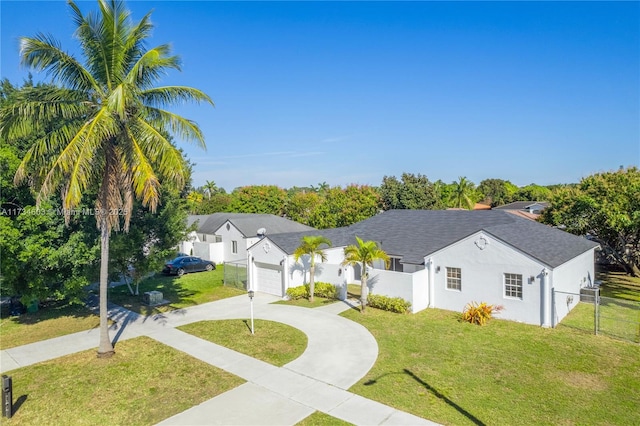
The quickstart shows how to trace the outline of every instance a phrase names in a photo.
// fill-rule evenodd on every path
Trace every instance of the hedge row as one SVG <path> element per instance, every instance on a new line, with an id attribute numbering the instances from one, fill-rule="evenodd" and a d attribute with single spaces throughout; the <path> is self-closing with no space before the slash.
<path id="1" fill-rule="evenodd" d="M 314 285 L 314 296 L 322 297 L 329 299 L 339 299 L 339 291 L 336 286 L 332 284 L 324 282 L 315 282 Z M 294 300 L 303 298 L 307 298 L 310 296 L 310 292 L 309 285 L 305 283 L 305 285 L 296 287 L 292 287 L 287 289 L 287 295 L 289 299 Z"/>
<path id="2" fill-rule="evenodd" d="M 406 313 L 410 312 L 411 303 L 401 298 L 397 297 L 390 297 L 381 295 L 369 294 L 367 300 L 368 306 L 379 309 L 397 313 Z"/>

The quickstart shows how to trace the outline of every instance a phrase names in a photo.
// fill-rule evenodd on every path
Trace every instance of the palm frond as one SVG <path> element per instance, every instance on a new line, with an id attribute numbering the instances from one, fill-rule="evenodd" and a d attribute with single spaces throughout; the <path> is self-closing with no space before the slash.
<path id="1" fill-rule="evenodd" d="M 195 142 L 201 147 L 206 150 L 206 146 L 203 134 L 196 122 L 187 119 L 177 114 L 164 110 L 156 108 L 145 107 L 142 112 L 148 122 L 158 128 L 166 128 L 174 135 L 185 141 Z"/>
<path id="2" fill-rule="evenodd" d="M 140 93 L 140 97 L 145 104 L 154 107 L 158 107 L 176 104 L 182 102 L 193 102 L 197 103 L 204 102 L 208 103 L 213 106 L 215 105 L 212 99 L 203 92 L 197 89 L 185 86 L 164 86 L 145 90 Z"/>
<path id="3" fill-rule="evenodd" d="M 161 45 L 147 51 L 132 65 L 125 80 L 143 89 L 151 88 L 153 84 L 159 80 L 161 76 L 166 75 L 169 69 L 173 69 L 180 70 L 180 60 L 178 56 L 170 56 L 170 49 L 169 45 Z"/>
<path id="4" fill-rule="evenodd" d="M 99 90 L 99 87 L 90 73 L 72 56 L 62 51 L 59 43 L 51 37 L 41 33 L 32 38 L 24 37 L 20 38 L 20 49 L 21 63 L 38 71 L 44 71 L 55 80 L 60 82 L 65 86 L 77 90 Z"/>

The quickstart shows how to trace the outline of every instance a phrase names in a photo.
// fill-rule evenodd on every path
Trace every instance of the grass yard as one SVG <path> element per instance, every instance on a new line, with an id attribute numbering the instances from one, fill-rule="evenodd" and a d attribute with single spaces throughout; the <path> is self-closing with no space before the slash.
<path id="1" fill-rule="evenodd" d="M 601 270 L 596 273 L 596 279 L 602 281 L 600 296 L 606 297 L 617 298 L 640 302 L 640 277 L 631 277 L 622 272 L 609 272 Z"/>
<path id="2" fill-rule="evenodd" d="M 115 356 L 109 359 L 97 359 L 95 349 L 12 371 L 14 399 L 17 409 L 12 419 L 2 421 L 7 425 L 82 425 L 151 425 L 244 383 L 242 379 L 198 360 L 146 337 L 142 337 L 118 343 Z"/>
<path id="3" fill-rule="evenodd" d="M 317 411 L 312 414 L 306 418 L 296 424 L 296 426 L 324 426 L 328 425 L 335 426 L 348 426 L 352 424 L 319 411 Z"/>
<path id="4" fill-rule="evenodd" d="M 512 425 L 552 424 L 627 425 L 640 423 L 640 345 L 622 342 L 565 327 L 549 329 L 502 320 L 493 320 L 483 327 L 459 322 L 457 312 L 429 309 L 413 315 L 400 315 L 369 308 L 364 315 L 351 309 L 342 315 L 367 327 L 375 337 L 379 346 L 379 357 L 372 370 L 350 391 L 439 423 L 460 425 L 469 424 Z M 567 319 L 571 324 L 573 311 Z"/>
<path id="5" fill-rule="evenodd" d="M 307 347 L 307 336 L 300 330 L 281 323 L 264 320 L 254 320 L 254 336 L 250 332 L 250 324 L 248 320 L 218 320 L 216 321 L 203 321 L 189 324 L 178 328 L 185 332 L 277 366 L 282 366 L 299 357 Z"/>
<path id="6" fill-rule="evenodd" d="M 15 317 L 3 317 L 0 321 L 0 349 L 6 349 L 77 332 L 88 330 L 99 326 L 99 318 L 86 307 L 79 305 L 57 305 L 53 304 L 42 308 L 34 313 L 28 313 Z"/>
<path id="7" fill-rule="evenodd" d="M 115 287 L 109 289 L 109 301 L 143 315 L 151 315 L 161 312 L 184 308 L 246 293 L 246 291 L 231 287 L 224 287 L 223 282 L 223 265 L 218 265 L 216 270 L 209 272 L 202 272 L 186 274 L 181 277 L 173 276 L 165 276 L 160 273 L 141 282 L 139 288 L 139 296 L 132 296 L 126 285 Z M 142 304 L 142 296 L 145 292 L 154 290 L 162 292 L 164 299 L 168 300 L 170 304 L 157 307 L 152 307 Z"/>

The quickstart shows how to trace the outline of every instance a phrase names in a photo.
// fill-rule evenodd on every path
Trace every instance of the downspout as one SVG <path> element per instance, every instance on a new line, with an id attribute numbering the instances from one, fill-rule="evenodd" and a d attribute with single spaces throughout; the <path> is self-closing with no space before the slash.
<path id="1" fill-rule="evenodd" d="M 426 260 L 425 264 L 427 265 L 428 271 L 428 280 L 427 284 L 428 288 L 428 307 L 435 308 L 435 282 L 434 284 L 435 278 L 435 270 L 434 261 L 432 257 L 431 257 Z"/>
<path id="2" fill-rule="evenodd" d="M 287 256 L 286 255 L 282 257 L 281 266 L 282 281 L 283 289 L 283 297 L 284 299 L 287 295 L 287 290 L 289 287 L 289 282 L 288 267 Z"/>
<path id="3" fill-rule="evenodd" d="M 541 292 L 543 299 L 541 302 L 543 307 L 542 327 L 548 328 L 553 326 L 552 321 L 552 293 L 551 278 L 548 268 L 543 268 L 541 276 L 541 285 L 542 287 Z"/>

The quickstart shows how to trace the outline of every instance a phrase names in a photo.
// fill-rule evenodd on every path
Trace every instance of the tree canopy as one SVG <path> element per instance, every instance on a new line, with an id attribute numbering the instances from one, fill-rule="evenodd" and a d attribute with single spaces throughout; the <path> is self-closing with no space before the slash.
<path id="1" fill-rule="evenodd" d="M 577 187 L 569 187 L 559 188 L 550 198 L 551 205 L 543 212 L 541 220 L 545 223 L 564 227 L 567 231 L 579 235 L 587 235 L 601 244 L 612 260 L 624 268 L 630 274 L 640 276 L 640 170 L 634 166 L 613 172 L 598 173 L 584 178 Z"/>

